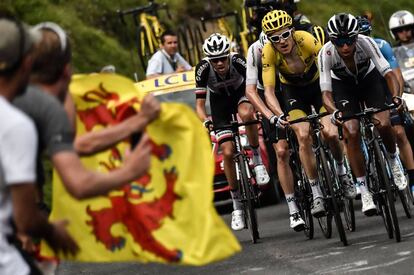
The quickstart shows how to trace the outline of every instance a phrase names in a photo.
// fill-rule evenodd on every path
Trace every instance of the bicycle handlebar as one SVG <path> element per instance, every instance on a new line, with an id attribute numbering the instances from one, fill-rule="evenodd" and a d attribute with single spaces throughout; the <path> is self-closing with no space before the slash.
<path id="1" fill-rule="evenodd" d="M 401 105 L 402 101 L 399 97 L 394 97 L 393 99 L 393 103 L 382 108 L 373 108 L 375 107 L 365 108 L 362 112 L 351 115 L 346 116 L 342 116 L 341 117 L 339 113 L 336 113 L 335 118 L 339 121 L 344 122 L 348 120 L 361 118 L 388 110 L 392 109 L 397 108 Z"/>
<path id="2" fill-rule="evenodd" d="M 330 114 L 327 112 L 322 112 L 324 113 L 314 114 L 308 115 L 308 116 L 293 120 L 292 121 L 288 121 L 290 125 L 303 122 L 310 122 L 328 115 Z"/>
<path id="3" fill-rule="evenodd" d="M 399 97 L 393 97 L 392 102 L 393 100 L 393 103 L 382 108 L 373 108 L 375 107 L 365 108 L 362 112 L 351 115 L 345 116 L 338 116 L 341 114 L 337 113 L 335 115 L 335 119 L 339 121 L 344 122 L 353 119 L 358 119 L 364 117 L 370 116 L 377 113 L 392 109 L 397 108 L 402 104 L 402 99 Z M 342 125 L 338 125 L 338 131 L 339 139 L 342 140 L 343 138 L 343 127 Z"/>
<path id="4" fill-rule="evenodd" d="M 203 31 L 205 32 L 207 31 L 206 29 L 205 22 L 214 20 L 227 17 L 234 16 L 236 19 L 236 24 L 238 24 L 239 26 L 240 20 L 238 17 L 238 12 L 236 11 L 230 11 L 232 12 L 222 13 L 218 13 L 218 14 L 206 17 L 200 17 L 200 20 L 202 24 Z"/>
<path id="5" fill-rule="evenodd" d="M 253 120 L 245 122 L 232 121 L 231 124 L 229 124 L 217 127 L 213 127 L 213 130 L 232 130 L 233 132 L 234 128 L 237 128 L 241 126 L 246 126 L 250 125 L 259 124 L 261 123 L 261 121 L 256 119 L 257 120 Z"/>
<path id="6" fill-rule="evenodd" d="M 169 8 L 167 3 L 158 4 L 153 1 L 148 1 L 150 2 L 148 5 L 142 6 L 137 7 L 125 10 L 117 10 L 117 12 L 120 17 L 121 23 L 126 24 L 125 19 L 124 21 L 124 16 L 128 15 L 132 14 L 130 15 L 136 16 L 142 13 L 149 13 L 160 10 L 165 9 L 167 13 L 167 15 L 171 20 L 171 16 L 169 12 Z"/>

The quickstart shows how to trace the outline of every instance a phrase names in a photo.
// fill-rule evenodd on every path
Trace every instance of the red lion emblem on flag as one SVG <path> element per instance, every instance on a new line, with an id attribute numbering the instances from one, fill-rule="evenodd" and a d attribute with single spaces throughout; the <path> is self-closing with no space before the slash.
<path id="1" fill-rule="evenodd" d="M 173 167 L 163 171 L 166 187 L 164 194 L 150 202 L 134 202 L 132 201 L 141 198 L 144 193 L 153 191 L 146 188 L 151 180 L 151 175 L 148 174 L 130 184 L 126 185 L 122 189 L 122 194 L 108 196 L 112 206 L 96 210 L 92 210 L 90 205 L 85 209 L 91 220 L 87 220 L 87 224 L 92 227 L 92 232 L 96 237 L 97 241 L 101 242 L 107 250 L 114 251 L 117 249 L 121 249 L 125 246 L 126 240 L 124 236 L 114 236 L 111 232 L 111 228 L 114 224 L 121 223 L 125 226 L 133 238 L 134 242 L 140 245 L 143 250 L 151 252 L 169 262 L 177 262 L 181 260 L 182 256 L 181 250 L 177 249 L 168 249 L 153 236 L 153 232 L 162 226 L 162 221 L 167 218 L 172 218 L 173 206 L 175 202 L 179 197 L 174 191 L 178 176 L 177 168 Z M 114 110 L 110 110 L 106 105 L 110 100 L 114 101 L 118 101 L 120 96 L 115 92 L 110 92 L 105 89 L 101 83 L 98 90 L 89 91 L 81 98 L 85 101 L 99 104 L 95 107 L 77 112 L 79 117 L 85 126 L 86 130 L 90 131 L 97 125 L 107 126 L 116 124 L 136 113 L 132 105 L 139 101 L 135 98 L 117 106 Z M 168 159 L 172 153 L 171 147 L 165 144 L 158 145 L 152 141 L 152 154 L 162 161 Z M 101 161 L 100 164 L 109 170 L 116 169 L 117 165 L 122 162 L 122 157 L 118 149 L 113 148 L 108 162 Z"/>

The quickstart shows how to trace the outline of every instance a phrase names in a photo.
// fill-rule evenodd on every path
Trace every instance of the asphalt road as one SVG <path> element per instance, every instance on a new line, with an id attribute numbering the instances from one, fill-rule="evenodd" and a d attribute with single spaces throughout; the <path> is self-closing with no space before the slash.
<path id="1" fill-rule="evenodd" d="M 325 239 L 318 226 L 315 230 L 315 236 L 313 240 L 307 240 L 303 232 L 297 233 L 289 228 L 287 212 L 287 207 L 286 203 L 259 209 L 258 214 L 261 238 L 258 244 L 252 244 L 247 230 L 236 232 L 236 235 L 243 247 L 242 252 L 227 260 L 202 267 L 188 267 L 153 264 L 132 264 L 128 263 L 104 264 L 84 264 L 65 262 L 59 267 L 58 275 L 81 274 L 106 274 L 110 275 L 121 274 L 243 274 L 394 274 L 414 274 L 414 219 L 407 219 L 400 204 L 397 205 L 402 239 L 401 243 L 396 243 L 394 239 L 388 239 L 380 216 L 366 217 L 361 213 L 360 201 L 356 201 L 356 232 L 347 232 L 349 246 L 345 247 L 340 243 L 334 224 L 332 239 Z M 226 214 L 221 217 L 229 224 L 230 215 Z"/>

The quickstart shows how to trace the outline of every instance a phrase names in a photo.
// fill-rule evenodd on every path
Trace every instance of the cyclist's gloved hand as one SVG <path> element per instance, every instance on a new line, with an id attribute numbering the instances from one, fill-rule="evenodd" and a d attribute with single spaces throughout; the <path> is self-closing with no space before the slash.
<path id="1" fill-rule="evenodd" d="M 341 117 L 342 117 L 342 113 L 338 110 L 336 110 L 332 113 L 331 117 L 331 121 L 334 125 L 338 126 L 339 125 L 343 123 L 337 119 Z"/>
<path id="2" fill-rule="evenodd" d="M 288 125 L 288 121 L 286 120 L 286 116 L 285 114 L 281 114 L 280 116 L 273 115 L 269 120 L 271 124 L 275 125 L 278 128 L 284 128 Z"/>
<path id="3" fill-rule="evenodd" d="M 203 123 L 203 126 L 209 130 L 210 131 L 214 130 L 213 129 L 213 123 L 210 119 L 206 119 Z"/>

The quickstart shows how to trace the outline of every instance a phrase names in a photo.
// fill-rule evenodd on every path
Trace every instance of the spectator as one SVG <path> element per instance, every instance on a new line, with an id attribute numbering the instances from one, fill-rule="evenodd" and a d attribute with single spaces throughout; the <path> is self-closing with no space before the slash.
<path id="1" fill-rule="evenodd" d="M 174 32 L 166 30 L 161 36 L 161 49 L 156 52 L 151 58 L 148 63 L 146 74 L 147 79 L 153 78 L 157 76 L 170 73 L 188 71 L 192 69 L 191 65 L 178 53 L 178 37 Z"/>
<path id="2" fill-rule="evenodd" d="M 76 198 L 81 199 L 106 194 L 110 191 L 118 188 L 136 179 L 146 173 L 150 164 L 150 146 L 148 136 L 144 135 L 140 143 L 120 168 L 107 174 L 102 174 L 87 170 L 82 164 L 78 155 L 73 147 L 74 133 L 62 104 L 67 95 L 68 86 L 71 78 L 71 45 L 64 31 L 56 24 L 47 21 L 36 26 L 41 32 L 43 37 L 38 48 L 34 54 L 34 62 L 31 77 L 31 83 L 25 95 L 15 100 L 14 104 L 34 120 L 39 134 L 40 143 L 38 155 L 45 151 L 56 169 L 69 193 Z M 144 121 L 151 121 L 159 114 L 156 110 L 152 117 Z"/>
<path id="3" fill-rule="evenodd" d="M 65 253 L 75 254 L 78 250 L 78 246 L 65 229 L 67 221 L 60 221 L 49 223 L 46 216 L 42 214 L 36 206 L 35 188 L 36 174 L 35 165 L 37 145 L 37 137 L 34 125 L 26 115 L 11 105 L 10 101 L 18 95 L 24 93 L 29 80 L 30 72 L 32 65 L 32 51 L 39 35 L 22 23 L 13 18 L 0 15 L 0 32 L 3 36 L 0 40 L 0 172 L 0 274 L 40 274 L 30 262 L 30 258 L 25 258 L 19 252 L 15 236 L 16 231 L 22 232 L 31 236 L 44 238 L 55 251 L 61 251 Z"/>

